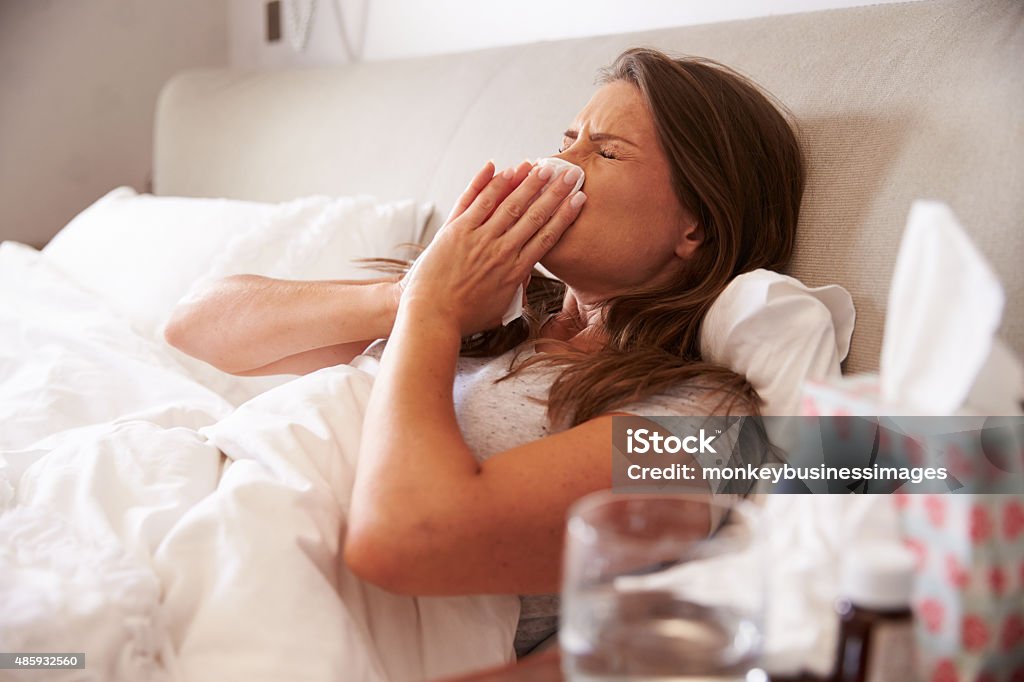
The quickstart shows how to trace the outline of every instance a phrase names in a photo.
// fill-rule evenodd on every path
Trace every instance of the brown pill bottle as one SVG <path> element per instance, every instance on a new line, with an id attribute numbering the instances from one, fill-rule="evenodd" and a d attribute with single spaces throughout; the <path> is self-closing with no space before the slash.
<path id="1" fill-rule="evenodd" d="M 916 679 L 916 657 L 911 604 L 915 573 L 915 556 L 897 541 L 872 541 L 859 543 L 851 548 L 842 563 L 840 597 L 836 605 L 840 623 L 837 656 L 832 682 L 908 682 Z"/>

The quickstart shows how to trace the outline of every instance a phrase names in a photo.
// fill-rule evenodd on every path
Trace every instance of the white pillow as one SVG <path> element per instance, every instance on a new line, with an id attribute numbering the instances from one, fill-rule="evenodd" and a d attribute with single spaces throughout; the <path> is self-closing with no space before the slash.
<path id="1" fill-rule="evenodd" d="M 225 274 L 261 271 L 273 256 L 275 275 L 299 278 L 367 278 L 375 275 L 350 264 L 352 258 L 393 255 L 394 244 L 420 240 L 432 207 L 408 201 L 381 203 L 369 197 L 347 198 L 316 197 L 275 204 L 218 199 L 163 197 L 136 194 L 131 188 L 121 187 L 107 194 L 70 222 L 43 250 L 47 259 L 100 297 L 109 306 L 124 315 L 146 336 L 159 337 L 173 307 L 197 281 L 215 272 Z"/>
<path id="2" fill-rule="evenodd" d="M 81 285 L 99 295 L 106 304 L 125 316 L 142 332 L 154 337 L 164 316 L 195 280 L 202 276 L 233 235 L 255 229 L 269 230 L 274 205 L 219 199 L 186 199 L 140 195 L 128 187 L 120 187 L 107 194 L 77 216 L 43 249 L 44 257 Z"/>
<path id="3" fill-rule="evenodd" d="M 212 278 L 244 273 L 291 279 L 363 279 L 379 277 L 380 273 L 359 266 L 351 261 L 355 258 L 400 256 L 395 247 L 402 243 L 419 241 L 433 208 L 431 203 L 416 205 L 410 201 L 381 203 L 368 196 L 337 198 L 317 196 L 292 201 L 278 206 L 273 215 L 274 230 L 249 230 L 232 238 L 208 269 L 207 276 Z"/>
<path id="4" fill-rule="evenodd" d="M 767 416 L 783 416 L 798 415 L 801 390 L 805 381 L 840 377 L 840 363 L 848 354 L 855 318 L 855 310 L 849 293 L 837 284 L 809 289 L 797 279 L 759 268 L 735 278 L 717 299 L 706 316 L 701 331 L 701 351 L 705 360 L 725 366 L 745 376 L 763 400 L 762 415 Z"/>
<path id="5" fill-rule="evenodd" d="M 200 286 L 207 280 L 235 274 L 255 274 L 284 279 L 364 279 L 378 277 L 380 273 L 360 267 L 352 262 L 353 258 L 402 255 L 395 252 L 395 247 L 404 242 L 415 242 L 420 239 L 434 206 L 428 203 L 416 205 L 411 202 L 380 203 L 370 197 L 336 198 L 318 196 L 293 201 L 277 206 L 271 220 L 276 229 L 246 231 L 230 239 L 196 286 Z M 292 379 L 291 375 L 240 377 L 229 375 L 171 348 L 177 359 L 194 378 L 236 405 Z"/>
<path id="6" fill-rule="evenodd" d="M 350 262 L 355 258 L 395 255 L 395 245 L 421 240 L 433 206 L 407 201 L 384 203 L 369 197 L 337 198 L 318 196 L 277 204 L 218 199 L 143 196 L 126 186 L 109 192 L 73 220 L 43 249 L 44 258 L 101 299 L 107 307 L 126 317 L 141 334 L 163 343 L 162 330 L 174 306 L 194 285 L 210 277 L 249 273 L 296 279 L 363 279 L 379 276 Z M 168 347 L 185 372 L 236 405 L 290 377 L 235 377 Z"/>

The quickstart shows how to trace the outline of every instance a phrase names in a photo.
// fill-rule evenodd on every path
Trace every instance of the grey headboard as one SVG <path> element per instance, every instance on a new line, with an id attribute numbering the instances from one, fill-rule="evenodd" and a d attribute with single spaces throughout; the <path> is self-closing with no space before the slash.
<path id="1" fill-rule="evenodd" d="M 1024 353 L 1024 275 L 1020 268 L 1024 202 L 1024 4 L 1015 0 L 924 0 L 917 2 L 853 8 L 494 49 L 469 53 L 326 68 L 256 72 L 194 71 L 178 75 L 165 88 L 158 104 L 153 190 L 163 195 L 214 196 L 273 201 L 317 193 L 434 200 L 444 214 L 477 168 L 490 157 L 501 165 L 556 152 L 561 132 L 593 92 L 596 72 L 624 48 L 641 45 L 718 59 L 751 76 L 785 102 L 801 122 L 811 169 L 793 274 L 810 284 L 841 283 L 853 293 L 859 318 L 847 371 L 876 370 L 888 287 L 897 247 L 911 202 L 920 197 L 948 201 L 998 271 L 1009 296 L 1002 333 L 1018 353 Z"/>

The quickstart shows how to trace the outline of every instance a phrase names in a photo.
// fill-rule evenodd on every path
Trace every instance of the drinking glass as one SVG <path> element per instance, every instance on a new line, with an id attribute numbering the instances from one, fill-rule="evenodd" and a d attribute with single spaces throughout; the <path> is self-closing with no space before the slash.
<path id="1" fill-rule="evenodd" d="M 766 679 L 757 666 L 762 640 L 761 624 L 765 608 L 765 571 L 756 541 L 758 510 L 754 504 L 726 496 L 691 494 L 631 494 L 601 491 L 582 498 L 570 508 L 566 541 L 559 640 L 565 676 L 574 681 L 634 681 Z"/>

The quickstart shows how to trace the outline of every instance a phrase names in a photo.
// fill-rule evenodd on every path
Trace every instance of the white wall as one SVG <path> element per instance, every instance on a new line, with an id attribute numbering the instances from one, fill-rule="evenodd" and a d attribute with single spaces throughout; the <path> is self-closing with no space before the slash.
<path id="1" fill-rule="evenodd" d="M 864 4 L 861 0 L 774 0 L 770 4 L 759 0 L 631 0 L 517 0 L 513 3 L 467 0 L 318 0 L 308 50 L 298 55 L 285 42 L 265 43 L 265 0 L 0 0 L 0 237 L 41 246 L 80 210 L 111 188 L 124 183 L 144 191 L 150 174 L 154 107 L 159 90 L 171 75 L 186 68 L 232 65 L 249 68 L 345 62 L 345 58 L 330 2 L 341 2 L 355 43 L 365 38 L 364 60 L 378 60 L 528 42 Z"/>
<path id="2" fill-rule="evenodd" d="M 153 116 L 157 95 L 164 82 L 178 70 L 199 66 L 224 66 L 228 63 L 227 0 L 0 0 L 0 238 L 41 245 L 83 208 L 114 186 L 125 184 L 144 190 L 151 167 Z"/>
<path id="3" fill-rule="evenodd" d="M 707 0 L 516 0 L 512 3 L 483 0 L 317 0 L 309 45 L 304 53 L 294 53 L 285 41 L 270 45 L 263 41 L 264 0 L 231 0 L 230 40 L 232 65 L 248 67 L 338 63 L 346 61 L 330 3 L 339 2 L 348 20 L 350 35 L 357 39 L 366 10 L 364 60 L 379 60 L 475 49 L 502 45 L 686 25 L 867 4 L 882 4 L 901 0 L 771 0 Z M 312 0 L 297 0 L 305 4 Z"/>

